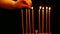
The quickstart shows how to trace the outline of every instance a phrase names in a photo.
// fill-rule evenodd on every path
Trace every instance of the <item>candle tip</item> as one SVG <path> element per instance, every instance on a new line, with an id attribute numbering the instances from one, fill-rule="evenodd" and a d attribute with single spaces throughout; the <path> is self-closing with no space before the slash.
<path id="1" fill-rule="evenodd" d="M 33 9 L 33 7 L 30 8 Z"/>
<path id="2" fill-rule="evenodd" d="M 49 7 L 49 10 L 51 10 L 51 7 Z"/>
<path id="3" fill-rule="evenodd" d="M 44 9 L 44 7 L 41 8 Z"/>
<path id="4" fill-rule="evenodd" d="M 38 8 L 41 9 L 41 6 Z"/>
<path id="5" fill-rule="evenodd" d="M 48 7 L 45 8 L 48 9 Z"/>

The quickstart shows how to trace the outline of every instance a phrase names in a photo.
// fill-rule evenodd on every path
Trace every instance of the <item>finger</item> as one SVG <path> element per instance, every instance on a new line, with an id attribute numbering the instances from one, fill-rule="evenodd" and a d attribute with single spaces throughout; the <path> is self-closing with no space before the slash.
<path id="1" fill-rule="evenodd" d="M 27 5 L 25 4 L 21 4 L 16 7 L 18 8 L 31 8 Z"/>
<path id="2" fill-rule="evenodd" d="M 26 8 L 30 8 L 31 7 L 25 4 L 22 4 L 22 7 Z"/>
<path id="3" fill-rule="evenodd" d="M 26 2 L 30 7 L 32 5 L 32 1 L 31 0 L 27 0 Z"/>

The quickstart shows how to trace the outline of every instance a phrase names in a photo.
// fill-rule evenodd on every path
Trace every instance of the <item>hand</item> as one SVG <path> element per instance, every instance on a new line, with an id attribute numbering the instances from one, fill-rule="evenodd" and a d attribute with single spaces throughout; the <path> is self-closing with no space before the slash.
<path id="1" fill-rule="evenodd" d="M 5 9 L 11 9 L 22 8 L 30 8 L 32 5 L 32 1 L 30 0 L 16 0 L 18 1 L 10 0 L 0 0 L 0 7 L 4 8 Z"/>
<path id="2" fill-rule="evenodd" d="M 16 3 L 16 8 L 30 8 L 32 5 L 32 1 L 30 0 L 17 0 Z"/>

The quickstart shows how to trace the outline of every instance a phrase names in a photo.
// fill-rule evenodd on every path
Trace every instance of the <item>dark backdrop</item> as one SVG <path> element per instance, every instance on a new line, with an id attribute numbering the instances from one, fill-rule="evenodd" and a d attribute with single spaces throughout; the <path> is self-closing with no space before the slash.
<path id="1" fill-rule="evenodd" d="M 1 32 L 9 34 L 7 33 L 10 33 L 13 34 L 11 33 L 16 34 L 21 34 L 21 14 L 20 9 L 10 10 L 8 10 L 0 8 L 0 18 L 1 28 Z M 59 15 L 59 8 L 58 10 L 59 5 L 59 1 L 57 0 L 32 0 L 33 2 L 33 6 L 36 13 L 35 16 L 37 13 L 38 7 L 41 6 L 51 6 L 52 10 L 51 11 L 51 31 L 53 34 L 58 32 L 58 28 L 57 30 L 58 26 L 58 23 L 60 23 L 59 20 L 60 20 Z M 36 23 L 35 28 L 36 30 L 37 28 L 37 21 L 36 19 L 35 25 Z M 36 17 L 34 18 L 38 19 Z"/>

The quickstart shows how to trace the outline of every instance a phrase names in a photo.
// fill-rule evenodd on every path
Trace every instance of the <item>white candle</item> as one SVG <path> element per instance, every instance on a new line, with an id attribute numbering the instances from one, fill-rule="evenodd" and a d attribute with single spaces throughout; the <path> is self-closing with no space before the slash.
<path id="1" fill-rule="evenodd" d="M 24 34 L 24 25 L 23 14 L 23 9 L 21 9 L 22 21 L 22 34 Z"/>
<path id="2" fill-rule="evenodd" d="M 30 16 L 30 9 L 28 9 L 29 15 L 29 34 L 31 34 L 31 27 Z"/>
<path id="3" fill-rule="evenodd" d="M 51 7 L 49 7 L 49 34 L 50 32 L 50 17 Z"/>
<path id="4" fill-rule="evenodd" d="M 47 20 L 48 16 L 47 18 L 48 14 L 47 15 L 48 11 L 48 7 L 46 7 L 46 34 L 47 32 L 47 25 L 48 27 L 47 22 Z"/>
<path id="5" fill-rule="evenodd" d="M 27 16 L 27 8 L 26 10 L 26 34 L 28 34 L 28 27 Z"/>
<path id="6" fill-rule="evenodd" d="M 39 8 L 38 14 L 38 18 L 39 24 L 38 22 L 39 26 L 39 33 L 41 33 L 40 21 L 40 17 L 41 5 Z"/>
<path id="7" fill-rule="evenodd" d="M 32 34 L 34 34 L 34 12 L 33 7 L 31 7 L 32 11 Z"/>
<path id="8" fill-rule="evenodd" d="M 42 7 L 42 33 L 44 33 L 44 7 Z"/>

